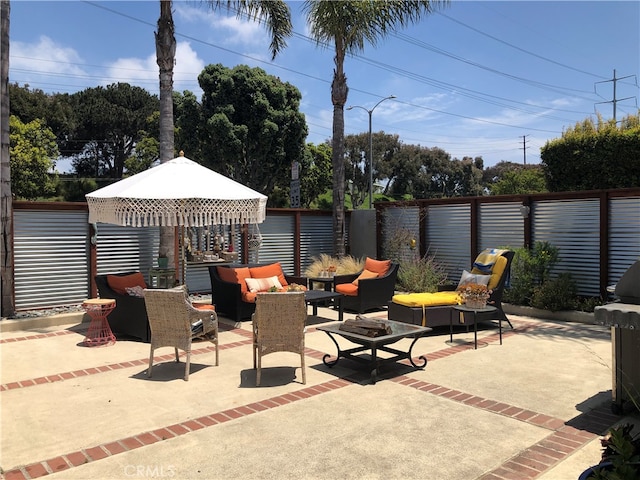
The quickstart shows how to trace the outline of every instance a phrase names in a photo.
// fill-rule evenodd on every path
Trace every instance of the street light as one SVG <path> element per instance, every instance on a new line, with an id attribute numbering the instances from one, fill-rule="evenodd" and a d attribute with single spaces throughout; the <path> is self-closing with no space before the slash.
<path id="1" fill-rule="evenodd" d="M 369 121 L 369 165 L 370 169 L 369 190 L 369 209 L 373 208 L 372 207 L 373 177 L 373 157 L 372 134 L 372 114 L 376 107 L 386 100 L 396 98 L 396 95 L 391 95 L 380 100 L 374 107 L 369 110 L 362 106 L 357 105 L 348 107 L 347 110 L 351 110 L 354 108 L 360 108 L 368 113 Z"/>

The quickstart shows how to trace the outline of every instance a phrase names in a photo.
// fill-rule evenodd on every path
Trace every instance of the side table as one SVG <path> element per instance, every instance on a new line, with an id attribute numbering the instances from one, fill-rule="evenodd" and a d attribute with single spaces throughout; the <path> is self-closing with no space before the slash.
<path id="1" fill-rule="evenodd" d="M 330 292 L 334 290 L 334 276 L 330 277 L 308 277 L 309 284 L 309 288 L 313 290 L 313 283 L 323 283 L 324 290 Z"/>
<path id="2" fill-rule="evenodd" d="M 149 272 L 149 284 L 150 288 L 154 288 L 163 289 L 173 288 L 175 284 L 176 274 L 175 269 L 152 268 Z"/>
<path id="3" fill-rule="evenodd" d="M 104 299 L 96 298 L 83 301 L 82 306 L 87 313 L 91 318 L 89 328 L 83 344 L 90 347 L 110 345 L 116 343 L 116 337 L 112 332 L 108 322 L 107 317 L 116 306 L 116 301 L 113 299 Z"/>
<path id="4" fill-rule="evenodd" d="M 450 316 L 450 343 L 454 342 L 453 341 L 453 312 L 469 312 L 473 314 L 474 334 L 474 349 L 478 349 L 477 334 L 477 324 L 476 313 L 484 313 L 493 312 L 497 310 L 495 306 L 487 305 L 482 308 L 471 308 L 464 304 L 462 305 L 453 305 Z M 499 318 L 499 333 L 500 343 L 502 346 L 502 320 L 503 319 Z"/>

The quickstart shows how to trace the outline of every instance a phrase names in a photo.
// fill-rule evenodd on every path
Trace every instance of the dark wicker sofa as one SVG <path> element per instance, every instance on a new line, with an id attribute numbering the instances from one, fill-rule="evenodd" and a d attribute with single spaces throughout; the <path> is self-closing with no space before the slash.
<path id="1" fill-rule="evenodd" d="M 255 310 L 255 303 L 243 302 L 241 286 L 238 282 L 231 282 L 223 280 L 218 273 L 218 268 L 244 268 L 263 267 L 271 264 L 223 264 L 225 265 L 211 266 L 208 267 L 211 281 L 212 291 L 212 302 L 215 306 L 216 312 L 237 322 L 244 320 L 250 319 Z M 288 284 L 295 283 L 307 287 L 307 278 L 303 277 L 284 275 Z"/>
<path id="2" fill-rule="evenodd" d="M 116 308 L 108 315 L 108 321 L 113 333 L 117 336 L 124 336 L 136 338 L 146 343 L 150 342 L 151 334 L 144 298 L 127 295 L 123 295 L 113 290 L 109 285 L 107 281 L 107 274 L 103 275 L 96 275 L 95 279 L 100 298 L 110 298 L 116 300 Z M 119 273 L 113 273 L 108 275 L 124 276 L 134 274 L 138 272 L 123 272 Z"/>

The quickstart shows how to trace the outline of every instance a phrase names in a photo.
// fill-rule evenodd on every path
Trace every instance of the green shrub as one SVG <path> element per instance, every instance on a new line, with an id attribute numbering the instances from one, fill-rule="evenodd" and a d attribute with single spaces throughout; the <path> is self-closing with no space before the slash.
<path id="1" fill-rule="evenodd" d="M 557 263 L 559 250 L 548 242 L 536 242 L 532 250 L 522 247 L 515 250 L 514 258 L 512 262 L 510 283 L 509 287 L 505 289 L 504 298 L 506 302 L 518 305 L 532 305 L 532 301 L 535 289 L 541 286 L 548 280 L 552 267 Z"/>
<path id="2" fill-rule="evenodd" d="M 536 308 L 554 311 L 575 309 L 576 305 L 577 288 L 575 282 L 572 278 L 571 274 L 567 272 L 563 272 L 554 279 L 547 279 L 540 285 L 534 288 L 534 290 L 531 301 L 531 306 Z"/>

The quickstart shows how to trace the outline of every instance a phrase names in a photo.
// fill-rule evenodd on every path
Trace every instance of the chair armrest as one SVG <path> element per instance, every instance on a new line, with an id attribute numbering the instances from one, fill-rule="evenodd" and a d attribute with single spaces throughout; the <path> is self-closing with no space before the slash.
<path id="1" fill-rule="evenodd" d="M 334 275 L 334 283 L 335 285 L 347 283 L 351 283 L 356 279 L 357 279 L 361 272 L 353 274 Z"/>

